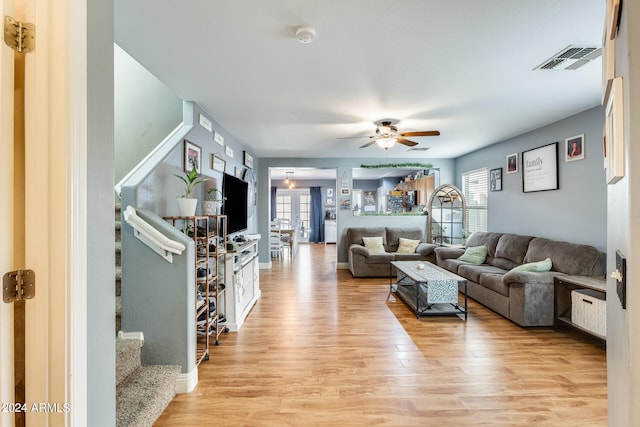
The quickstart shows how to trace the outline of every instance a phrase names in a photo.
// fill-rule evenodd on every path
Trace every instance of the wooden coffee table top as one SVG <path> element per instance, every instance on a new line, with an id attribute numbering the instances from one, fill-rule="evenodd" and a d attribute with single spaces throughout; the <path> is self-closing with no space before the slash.
<path id="1" fill-rule="evenodd" d="M 411 279 L 417 282 L 427 283 L 429 280 L 448 279 L 453 279 L 457 280 L 459 284 L 464 284 L 468 280 L 451 272 L 427 261 L 392 261 L 391 264 L 408 276 Z M 419 265 L 423 265 L 425 268 L 418 268 Z"/>

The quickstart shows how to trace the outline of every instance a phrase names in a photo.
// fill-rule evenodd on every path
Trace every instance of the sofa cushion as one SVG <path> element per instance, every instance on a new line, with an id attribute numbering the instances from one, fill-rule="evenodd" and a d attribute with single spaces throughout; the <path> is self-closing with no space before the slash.
<path id="1" fill-rule="evenodd" d="M 409 228 L 393 227 L 386 227 L 386 239 L 385 246 L 388 252 L 397 252 L 400 242 L 400 238 L 402 238 L 420 241 L 423 237 L 424 233 L 423 229 L 416 227 Z"/>
<path id="2" fill-rule="evenodd" d="M 386 252 L 383 243 L 383 236 L 378 236 L 376 237 L 363 237 L 364 246 L 369 250 L 371 254 L 381 254 Z"/>
<path id="3" fill-rule="evenodd" d="M 495 257 L 491 260 L 491 264 L 506 270 L 510 270 L 518 265 L 522 264 L 530 242 L 534 238 L 531 236 L 524 236 L 512 234 L 503 234 L 498 241 L 496 248 Z"/>
<path id="4" fill-rule="evenodd" d="M 388 264 L 395 259 L 394 254 L 386 253 L 382 253 L 378 254 L 372 254 L 369 256 L 364 258 L 364 262 L 367 264 Z"/>
<path id="5" fill-rule="evenodd" d="M 423 260 L 424 258 L 421 254 L 417 253 L 401 253 L 397 252 L 394 254 L 396 262 L 397 261 L 406 261 L 419 260 Z"/>
<path id="6" fill-rule="evenodd" d="M 520 271 L 537 272 L 541 272 L 550 271 L 552 267 L 552 262 L 550 258 L 546 258 L 546 259 L 542 261 L 524 264 L 515 267 L 510 271 Z"/>
<path id="7" fill-rule="evenodd" d="M 594 246 L 576 244 L 560 241 L 551 240 L 544 238 L 533 238 L 530 243 L 524 260 L 525 264 L 540 261 L 550 257 L 552 261 L 552 270 L 570 275 L 601 276 L 605 274 L 605 254 L 600 252 Z"/>
<path id="8" fill-rule="evenodd" d="M 407 254 L 411 254 L 416 252 L 416 249 L 420 242 L 420 240 L 416 240 L 408 239 L 401 237 L 399 239 L 399 244 L 398 248 L 396 252 L 398 253 Z"/>
<path id="9" fill-rule="evenodd" d="M 505 274 L 506 271 L 497 267 L 488 265 L 487 264 L 481 265 L 463 264 L 458 267 L 457 274 L 470 280 L 477 283 L 480 283 L 480 276 L 484 273 Z"/>
<path id="10" fill-rule="evenodd" d="M 383 245 L 386 245 L 386 233 L 384 227 L 351 227 L 347 229 L 347 245 L 350 246 L 354 244 L 364 245 L 363 237 L 370 237 L 383 236 Z"/>
<path id="11" fill-rule="evenodd" d="M 458 259 L 438 259 L 437 257 L 437 253 L 436 251 L 437 265 L 449 271 L 457 274 L 458 268 L 462 265 L 466 265 L 468 264 L 463 261 L 459 261 Z"/>
<path id="12" fill-rule="evenodd" d="M 501 233 L 487 232 L 475 232 L 467 239 L 467 247 L 479 246 L 484 245 L 487 247 L 487 258 L 486 262 L 492 265 L 492 261 L 495 255 L 496 247 L 500 237 L 504 234 Z"/>
<path id="13" fill-rule="evenodd" d="M 500 273 L 485 272 L 480 274 L 479 284 L 484 287 L 500 294 L 508 297 L 510 288 L 503 280 L 504 274 Z"/>
<path id="14" fill-rule="evenodd" d="M 458 258 L 459 260 L 478 265 L 484 263 L 486 259 L 487 255 L 487 247 L 484 245 L 480 245 L 482 246 L 467 247 L 464 253 Z"/>

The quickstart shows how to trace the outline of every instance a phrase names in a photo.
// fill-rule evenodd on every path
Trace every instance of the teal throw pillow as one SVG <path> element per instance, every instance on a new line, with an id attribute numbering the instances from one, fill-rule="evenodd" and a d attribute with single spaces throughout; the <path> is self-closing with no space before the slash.
<path id="1" fill-rule="evenodd" d="M 515 267 L 510 271 L 516 271 L 537 272 L 543 272 L 550 271 L 552 267 L 552 262 L 550 258 L 546 258 L 546 259 L 542 261 L 524 264 Z"/>
<path id="2" fill-rule="evenodd" d="M 483 246 L 469 247 L 466 249 L 464 254 L 457 258 L 459 260 L 479 265 L 484 263 L 486 259 L 488 251 L 486 245 L 481 245 Z"/>

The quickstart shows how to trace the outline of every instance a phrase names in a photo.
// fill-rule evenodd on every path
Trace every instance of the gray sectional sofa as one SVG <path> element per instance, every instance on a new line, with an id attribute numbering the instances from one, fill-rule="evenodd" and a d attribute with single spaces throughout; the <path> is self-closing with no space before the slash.
<path id="1" fill-rule="evenodd" d="M 413 253 L 397 253 L 400 238 L 423 241 L 424 231 L 420 228 L 382 227 L 352 227 L 347 229 L 346 237 L 347 241 L 349 267 L 353 277 L 390 277 L 390 261 L 421 260 L 436 263 L 434 250 L 438 246 L 428 243 L 420 243 Z M 373 254 L 365 247 L 363 237 L 378 237 L 382 237 L 385 253 Z"/>
<path id="2" fill-rule="evenodd" d="M 553 325 L 553 278 L 559 275 L 605 276 L 605 254 L 598 251 L 595 247 L 529 236 L 488 232 L 473 233 L 467 241 L 467 247 L 474 247 L 483 245 L 487 246 L 487 258 L 483 264 L 477 265 L 456 259 L 464 253 L 464 249 L 441 247 L 435 248 L 436 262 L 439 266 L 468 279 L 467 292 L 468 296 L 523 327 Z M 527 263 L 542 261 L 549 257 L 552 262 L 551 272 L 510 271 L 515 267 Z"/>

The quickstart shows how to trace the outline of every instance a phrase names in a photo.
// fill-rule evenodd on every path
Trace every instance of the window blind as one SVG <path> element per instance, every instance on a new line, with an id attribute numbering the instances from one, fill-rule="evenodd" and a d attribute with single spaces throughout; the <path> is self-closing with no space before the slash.
<path id="1" fill-rule="evenodd" d="M 487 231 L 487 216 L 488 208 L 487 204 L 488 192 L 488 170 L 483 168 L 463 173 L 462 176 L 463 192 L 466 202 L 467 211 L 466 212 L 466 227 L 468 232 L 471 233 L 478 231 Z"/>

